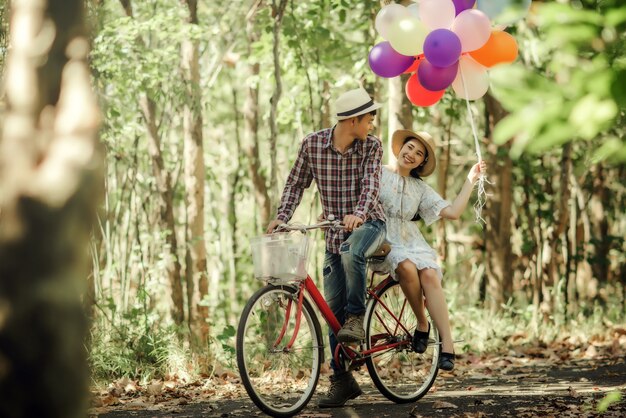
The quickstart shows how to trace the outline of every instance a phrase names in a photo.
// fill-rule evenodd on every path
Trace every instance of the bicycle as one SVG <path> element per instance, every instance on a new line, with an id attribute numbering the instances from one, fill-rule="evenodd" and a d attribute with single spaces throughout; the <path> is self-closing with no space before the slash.
<path id="1" fill-rule="evenodd" d="M 272 257 L 280 258 L 280 263 L 292 263 L 292 269 L 286 274 L 273 275 L 266 272 L 255 272 L 267 283 L 249 299 L 241 315 L 236 337 L 238 366 L 243 384 L 252 401 L 264 412 L 275 417 L 293 416 L 302 410 L 312 398 L 319 379 L 321 365 L 324 361 L 324 335 L 313 305 L 317 308 L 332 331 L 336 336 L 341 326 L 313 281 L 303 267 L 302 258 L 306 261 L 307 245 L 289 240 L 289 231 L 299 231 L 306 238 L 307 231 L 319 228 L 340 228 L 340 221 L 323 221 L 317 224 L 305 226 L 281 225 L 286 234 L 281 240 L 290 243 L 273 248 Z M 365 364 L 375 386 L 388 399 L 397 403 L 415 402 L 426 394 L 434 382 L 438 372 L 438 360 L 441 346 L 436 327 L 431 326 L 431 336 L 426 353 L 418 354 L 412 350 L 412 337 L 417 321 L 398 283 L 388 275 L 376 284 L 376 268 L 371 268 L 374 263 L 383 261 L 389 249 L 388 245 L 367 259 L 369 273 L 364 327 L 366 332 L 365 341 L 357 346 L 339 343 L 333 355 L 336 362 L 346 370 L 355 370 Z"/>

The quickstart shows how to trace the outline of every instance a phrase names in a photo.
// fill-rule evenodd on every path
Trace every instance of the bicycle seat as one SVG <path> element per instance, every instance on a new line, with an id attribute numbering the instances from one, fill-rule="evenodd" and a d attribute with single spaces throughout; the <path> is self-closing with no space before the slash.
<path id="1" fill-rule="evenodd" d="M 385 259 L 388 253 L 390 252 L 391 248 L 390 244 L 386 241 L 380 245 L 372 255 L 368 257 L 368 260 L 375 262 L 383 262 Z"/>

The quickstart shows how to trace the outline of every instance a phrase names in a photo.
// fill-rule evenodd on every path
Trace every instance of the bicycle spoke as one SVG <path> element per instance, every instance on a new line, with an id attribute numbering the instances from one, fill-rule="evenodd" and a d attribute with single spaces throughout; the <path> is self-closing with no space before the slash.
<path id="1" fill-rule="evenodd" d="M 412 333 L 415 329 L 417 324 L 416 318 L 407 303 L 399 285 L 395 282 L 389 282 L 378 295 L 378 300 L 372 300 L 366 321 L 367 349 L 371 349 L 375 347 L 381 348 L 385 345 L 404 341 L 405 344 L 388 348 L 373 354 L 367 361 L 368 369 L 373 380 L 379 390 L 388 398 L 396 402 L 412 402 L 418 399 L 426 393 L 434 381 L 437 372 L 436 363 L 438 345 L 429 345 L 425 353 L 420 354 L 413 351 L 411 345 Z M 431 333 L 438 340 L 436 329 L 432 327 Z"/>
<path id="2" fill-rule="evenodd" d="M 293 298 L 294 289 L 269 286 L 263 289 L 253 296 L 244 310 L 238 331 L 238 344 L 237 359 L 243 383 L 251 398 L 263 411 L 276 416 L 290 416 L 304 407 L 312 395 L 318 380 L 321 360 L 321 337 L 318 333 L 319 326 L 308 302 L 302 305 L 301 318 L 296 340 L 291 348 L 286 347 L 295 332 L 298 314 L 297 299 Z"/>

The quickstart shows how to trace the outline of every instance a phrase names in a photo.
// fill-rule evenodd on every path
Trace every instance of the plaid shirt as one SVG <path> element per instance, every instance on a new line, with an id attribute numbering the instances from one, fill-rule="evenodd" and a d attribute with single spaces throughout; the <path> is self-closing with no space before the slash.
<path id="1" fill-rule="evenodd" d="M 287 179 L 276 218 L 284 222 L 289 221 L 301 200 L 305 188 L 309 187 L 313 179 L 315 179 L 321 198 L 325 219 L 334 214 L 335 219 L 341 220 L 347 215 L 355 215 L 366 221 L 378 219 L 384 222 L 385 218 L 381 203 L 378 201 L 381 172 L 382 145 L 379 139 L 370 135 L 363 141 L 356 139 L 343 155 L 335 149 L 332 143 L 333 128 L 315 132 L 304 138 L 293 167 Z M 342 230 L 327 230 L 325 235 L 327 251 L 338 254 L 340 245 L 349 236 L 349 232 Z"/>

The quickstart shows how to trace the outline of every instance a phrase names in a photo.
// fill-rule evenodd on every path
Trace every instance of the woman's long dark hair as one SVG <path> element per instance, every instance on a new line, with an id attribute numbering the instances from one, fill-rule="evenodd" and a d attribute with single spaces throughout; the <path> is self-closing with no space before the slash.
<path id="1" fill-rule="evenodd" d="M 418 166 L 410 171 L 410 176 L 421 180 L 421 178 L 418 173 L 418 171 L 421 166 Z M 413 137 L 411 136 L 406 138 L 403 142 L 403 146 L 408 142 L 411 140 L 418 140 L 419 142 L 419 138 Z M 426 146 L 425 148 L 424 146 L 425 150 L 424 162 L 427 160 L 428 156 L 428 150 Z"/>

